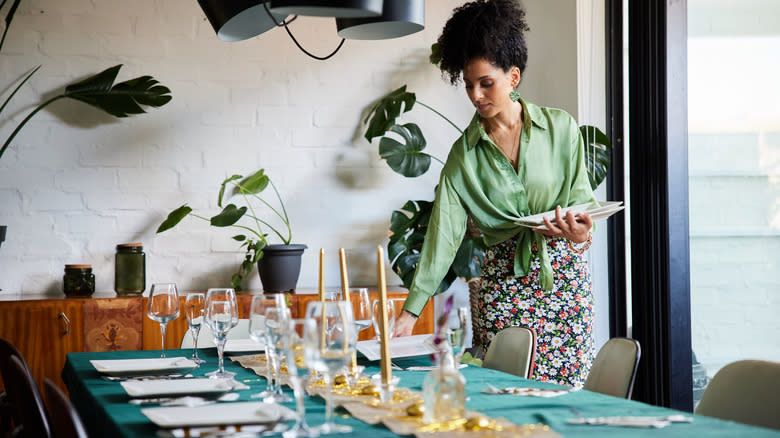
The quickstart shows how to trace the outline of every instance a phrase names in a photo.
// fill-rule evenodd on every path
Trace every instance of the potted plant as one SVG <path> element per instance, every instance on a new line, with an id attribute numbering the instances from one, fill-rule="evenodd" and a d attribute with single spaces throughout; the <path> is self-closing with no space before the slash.
<path id="1" fill-rule="evenodd" d="M 216 215 L 209 218 L 192 213 L 192 209 L 185 204 L 172 211 L 158 228 L 156 233 L 161 233 L 175 226 L 185 217 L 189 215 L 207 222 L 216 227 L 232 227 L 250 233 L 235 235 L 231 238 L 241 243 L 241 247 L 246 247 L 246 254 L 238 270 L 231 278 L 231 284 L 234 289 L 241 291 L 243 280 L 252 270 L 256 262 L 264 291 L 269 292 L 292 292 L 296 287 L 301 265 L 301 257 L 307 246 L 300 244 L 291 244 L 292 238 L 290 222 L 281 197 L 277 189 L 264 170 L 260 169 L 248 178 L 237 174 L 227 178 L 221 183 L 217 199 L 217 206 L 223 209 Z M 284 224 L 286 230 L 282 233 L 270 223 L 260 218 L 257 212 L 256 203 L 268 209 Z M 275 207 L 259 195 L 269 186 L 272 188 L 280 207 Z M 277 236 L 284 244 L 269 244 L 267 239 L 268 233 L 264 231 L 264 227 Z M 227 189 L 229 192 L 229 199 L 239 198 L 243 205 L 239 206 L 231 202 L 223 206 Z"/>
<path id="2" fill-rule="evenodd" d="M 412 110 L 416 102 L 439 116 L 462 134 L 462 130 L 445 116 L 433 108 L 417 100 L 415 93 L 409 92 L 404 85 L 377 100 L 371 107 L 363 123 L 365 127 L 364 137 L 370 142 L 377 137 L 381 137 L 378 147 L 379 153 L 393 171 L 406 177 L 419 177 L 429 170 L 432 160 L 445 164 L 442 160 L 424 152 L 426 141 L 419 126 L 415 123 L 397 124 L 396 120 L 401 114 Z M 405 287 L 410 287 L 418 262 L 434 201 L 420 200 L 409 200 L 398 210 L 393 211 L 390 222 L 390 239 L 388 245 L 388 255 L 394 271 L 401 279 Z M 469 220 L 468 229 L 447 274 L 435 292 L 437 294 L 446 291 L 457 276 L 469 282 L 480 277 L 486 249 L 480 233 Z M 580 130 L 587 144 L 586 165 L 591 186 L 594 190 L 604 179 L 611 160 L 611 144 L 607 136 L 596 127 L 583 125 Z M 436 57 L 432 54 L 431 63 L 437 63 Z M 436 53 L 435 44 L 431 51 Z M 390 131 L 396 136 L 388 135 Z"/>

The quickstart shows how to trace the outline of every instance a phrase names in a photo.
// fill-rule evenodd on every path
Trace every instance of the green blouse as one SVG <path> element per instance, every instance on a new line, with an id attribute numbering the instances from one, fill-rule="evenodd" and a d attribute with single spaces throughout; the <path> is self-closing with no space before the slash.
<path id="1" fill-rule="evenodd" d="M 541 266 L 540 280 L 545 291 L 553 288 L 552 268 L 547 251 L 545 236 L 513 223 L 516 218 L 552 210 L 558 205 L 565 207 L 595 200 L 586 172 L 584 143 L 576 122 L 569 114 L 562 110 L 538 106 L 520 99 L 524 116 L 517 172 L 484 130 L 477 112 L 463 135 L 453 144 L 442 172 L 427 232 L 418 265 L 404 309 L 416 315 L 420 313 L 446 274 L 464 237 L 468 215 L 482 232 L 486 245 L 491 246 L 518 235 L 514 264 L 515 275 L 519 277 L 528 274 L 531 260 L 531 248 L 534 242 L 538 244 Z"/>

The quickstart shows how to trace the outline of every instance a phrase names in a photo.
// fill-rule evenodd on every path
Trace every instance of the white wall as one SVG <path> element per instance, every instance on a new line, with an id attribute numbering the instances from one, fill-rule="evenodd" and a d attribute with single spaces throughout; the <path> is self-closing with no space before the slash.
<path id="1" fill-rule="evenodd" d="M 355 130 L 365 105 L 392 89 L 406 83 L 419 99 L 439 110 L 463 127 L 474 113 L 462 89 L 451 87 L 427 61 L 429 49 L 458 0 L 427 1 L 426 31 L 401 39 L 369 42 L 349 41 L 334 58 L 320 63 L 300 53 L 282 30 L 274 30 L 245 42 L 227 43 L 219 41 L 194 0 L 100 0 L 24 0 L 17 14 L 0 57 L 0 83 L 4 87 L 40 63 L 44 66 L 17 95 L 0 125 L 3 140 L 33 105 L 70 83 L 113 65 L 124 64 L 118 81 L 149 73 L 172 90 L 173 100 L 166 106 L 119 122 L 79 102 L 59 101 L 36 116 L 19 135 L 0 163 L 0 224 L 8 224 L 8 237 L 0 249 L 0 287 L 3 294 L 60 294 L 64 263 L 93 263 L 99 291 L 113 291 L 113 256 L 116 243 L 142 241 L 147 254 L 147 282 L 176 281 L 183 290 L 226 285 L 242 256 L 230 234 L 193 219 L 160 236 L 153 233 L 168 211 L 185 202 L 208 215 L 216 212 L 217 187 L 225 176 L 265 168 L 280 189 L 293 223 L 295 242 L 308 244 L 299 286 L 316 286 L 316 252 L 326 248 L 326 285 L 335 288 L 340 284 L 336 251 L 342 245 L 348 252 L 352 284 L 375 285 L 375 246 L 385 243 L 390 212 L 409 199 L 431 199 L 440 167 L 436 163 L 425 177 L 407 180 L 391 171 Z M 531 54 L 523 91 L 534 102 L 578 113 L 575 2 L 528 0 Z M 301 18 L 291 27 L 305 46 L 315 53 L 328 53 L 338 42 L 332 20 Z M 456 130 L 420 107 L 404 120 L 419 122 L 428 140 L 428 152 L 444 160 Z M 536 44 L 542 31 L 562 55 L 554 57 Z M 261 284 L 253 272 L 247 287 L 260 290 Z M 566 25 L 554 25 L 554 18 L 566 17 Z M 388 272 L 391 286 L 401 281 Z"/>

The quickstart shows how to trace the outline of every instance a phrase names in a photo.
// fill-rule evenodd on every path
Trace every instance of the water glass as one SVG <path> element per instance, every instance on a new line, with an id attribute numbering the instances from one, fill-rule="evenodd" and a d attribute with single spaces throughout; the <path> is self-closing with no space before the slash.
<path id="1" fill-rule="evenodd" d="M 180 313 L 179 299 L 175 283 L 156 283 L 152 285 L 147 305 L 147 314 L 149 318 L 160 323 L 161 333 L 162 352 L 161 357 L 165 359 L 165 338 L 167 323 L 177 318 Z"/>
<path id="2" fill-rule="evenodd" d="M 304 380 L 308 373 L 303 357 L 297 357 L 298 354 L 303 352 L 303 334 L 307 325 L 315 325 L 310 331 L 316 330 L 316 324 L 313 320 L 303 319 L 287 319 L 283 325 L 280 335 L 279 349 L 286 359 L 287 364 L 289 381 L 292 388 L 296 404 L 296 424 L 282 434 L 284 438 L 312 437 L 319 434 L 308 426 L 305 420 L 305 395 L 304 390 L 305 384 Z"/>
<path id="3" fill-rule="evenodd" d="M 326 405 L 325 423 L 317 428 L 319 434 L 342 433 L 348 433 L 352 431 L 351 427 L 344 425 L 338 425 L 333 422 L 333 398 L 332 389 L 333 379 L 336 373 L 348 365 L 356 349 L 357 335 L 355 328 L 352 306 L 343 301 L 310 302 L 307 306 L 306 318 L 313 322 L 305 325 L 303 334 L 304 362 L 308 368 L 322 374 L 326 387 L 325 395 Z"/>
<path id="4" fill-rule="evenodd" d="M 377 340 L 380 334 L 380 323 L 379 319 L 381 314 L 380 313 L 380 299 L 375 299 L 372 306 L 373 312 L 373 316 L 372 320 Z M 388 322 L 388 330 L 391 338 L 394 330 L 395 318 L 395 308 L 393 300 L 387 300 L 386 304 L 387 308 Z"/>
<path id="5" fill-rule="evenodd" d="M 194 343 L 193 354 L 191 358 L 192 361 L 198 364 L 204 363 L 206 361 L 198 357 L 198 342 L 199 332 L 202 326 L 205 307 L 205 295 L 202 293 L 191 293 L 187 295 L 185 302 L 185 314 L 192 338 Z"/>
<path id="6" fill-rule="evenodd" d="M 369 293 L 367 288 L 350 288 L 350 292 L 354 303 L 353 307 L 355 323 L 358 333 L 368 328 L 372 325 L 372 303 L 370 299 Z"/>
<path id="7" fill-rule="evenodd" d="M 293 400 L 289 396 L 283 393 L 281 386 L 281 361 L 282 357 L 278 350 L 283 332 L 286 327 L 286 321 L 291 318 L 289 310 L 286 306 L 284 307 L 274 307 L 266 309 L 265 322 L 266 352 L 267 362 L 269 362 L 273 371 L 274 381 L 273 392 L 273 401 L 278 402 L 288 402 Z"/>
<path id="8" fill-rule="evenodd" d="M 211 329 L 218 351 L 219 362 L 218 369 L 212 372 L 205 374 L 211 378 L 232 378 L 236 373 L 225 371 L 224 366 L 224 349 L 228 332 L 238 324 L 238 310 L 235 292 L 232 288 L 214 288 L 208 290 L 206 297 L 204 319 L 206 323 Z"/>
<path id="9" fill-rule="evenodd" d="M 263 398 L 264 401 L 270 402 L 274 402 L 277 394 L 274 383 L 274 379 L 270 348 L 266 345 L 265 319 L 267 310 L 271 308 L 286 307 L 286 297 L 282 294 L 267 294 L 265 295 L 255 295 L 252 300 L 250 307 L 249 324 L 249 337 L 256 342 L 264 347 L 266 359 L 266 373 L 267 385 L 265 390 L 250 397 L 255 398 Z"/>

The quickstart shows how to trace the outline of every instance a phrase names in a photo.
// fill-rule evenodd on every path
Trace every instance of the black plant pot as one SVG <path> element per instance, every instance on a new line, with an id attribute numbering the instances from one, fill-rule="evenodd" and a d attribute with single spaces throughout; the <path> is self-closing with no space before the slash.
<path id="1" fill-rule="evenodd" d="M 7 226 L 3 225 L 1 226 L 0 227 L 0 245 L 1 247 L 3 242 L 4 242 L 6 235 Z"/>
<path id="2" fill-rule="evenodd" d="M 294 292 L 296 287 L 300 272 L 302 255 L 307 246 L 300 244 L 293 244 L 289 245 L 269 245 L 263 248 L 263 256 L 258 262 L 258 271 L 263 287 L 264 292 Z"/>

